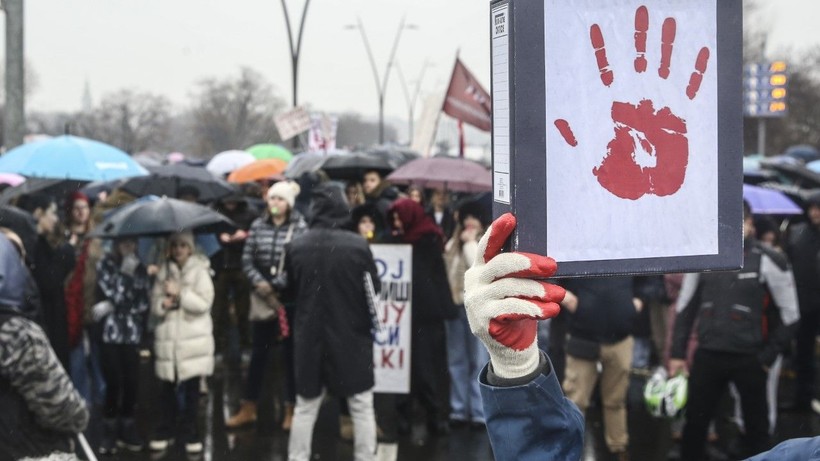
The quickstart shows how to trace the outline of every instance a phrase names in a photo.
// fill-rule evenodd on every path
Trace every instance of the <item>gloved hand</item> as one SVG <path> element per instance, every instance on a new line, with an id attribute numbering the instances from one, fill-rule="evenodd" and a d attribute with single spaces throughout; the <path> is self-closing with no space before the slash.
<path id="1" fill-rule="evenodd" d="M 113 312 L 114 308 L 113 304 L 110 301 L 106 300 L 97 303 L 92 306 L 92 318 L 94 322 L 98 322 L 108 315 Z"/>
<path id="2" fill-rule="evenodd" d="M 537 344 L 537 321 L 555 317 L 560 311 L 559 305 L 565 294 L 564 288 L 531 278 L 548 278 L 555 273 L 557 266 L 553 258 L 525 253 L 509 253 L 499 254 L 504 243 L 508 239 L 516 225 L 516 219 L 512 214 L 506 213 L 493 222 L 478 244 L 478 253 L 474 265 L 465 274 L 465 306 L 471 330 L 485 345 L 489 352 L 494 373 L 501 378 L 509 379 L 522 377 L 534 373 L 539 364 L 540 356 Z"/>

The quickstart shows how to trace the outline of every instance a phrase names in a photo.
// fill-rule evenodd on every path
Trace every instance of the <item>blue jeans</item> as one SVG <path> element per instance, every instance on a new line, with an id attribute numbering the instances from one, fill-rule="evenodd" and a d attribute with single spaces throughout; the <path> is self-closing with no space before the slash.
<path id="1" fill-rule="evenodd" d="M 463 304 L 459 310 L 459 318 L 446 321 L 448 357 L 448 366 L 451 378 L 450 400 L 451 410 L 450 419 L 460 421 L 468 421 L 484 423 L 485 419 L 478 378 L 479 372 L 489 360 L 489 355 L 485 347 L 472 333 L 468 323 Z"/>
<path id="2" fill-rule="evenodd" d="M 101 333 L 99 325 L 93 325 L 83 329 L 83 336 L 79 344 L 70 351 L 69 360 L 70 369 L 69 371 L 72 382 L 89 406 L 93 403 L 102 405 L 106 392 L 106 384 L 102 372 L 100 355 Z"/>

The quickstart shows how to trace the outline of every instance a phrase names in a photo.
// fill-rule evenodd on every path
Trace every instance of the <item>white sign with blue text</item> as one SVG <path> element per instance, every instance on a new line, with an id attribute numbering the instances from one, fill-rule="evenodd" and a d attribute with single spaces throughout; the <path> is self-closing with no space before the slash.
<path id="1" fill-rule="evenodd" d="M 381 285 L 379 302 L 376 308 L 382 328 L 374 339 L 374 356 L 375 392 L 405 394 L 410 392 L 410 382 L 412 285 L 412 247 L 408 245 L 375 244 L 370 246 L 376 264 Z"/>

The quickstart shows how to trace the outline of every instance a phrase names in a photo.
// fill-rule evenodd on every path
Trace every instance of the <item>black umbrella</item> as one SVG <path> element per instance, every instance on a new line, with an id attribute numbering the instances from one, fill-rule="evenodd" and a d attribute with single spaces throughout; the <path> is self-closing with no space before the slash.
<path id="1" fill-rule="evenodd" d="M 204 168 L 190 166 L 182 164 L 175 164 L 158 167 L 148 167 L 150 175 L 130 178 L 120 187 L 127 192 L 139 197 L 147 195 L 165 196 L 177 198 L 181 189 L 191 188 L 197 191 L 199 201 L 206 202 L 214 201 L 231 194 L 235 191 L 233 186 L 225 181 L 216 177 Z"/>
<path id="2" fill-rule="evenodd" d="M 374 156 L 383 158 L 395 169 L 410 161 L 420 158 L 420 154 L 410 149 L 393 146 L 378 146 L 367 150 L 367 153 Z"/>
<path id="3" fill-rule="evenodd" d="M 199 233 L 215 233 L 234 230 L 236 226 L 232 221 L 223 215 L 205 206 L 170 198 L 165 197 L 155 200 L 143 200 L 127 205 L 108 217 L 90 233 L 95 237 L 108 238 L 146 236 L 160 236 L 182 231 L 189 230 Z"/>
<path id="4" fill-rule="evenodd" d="M 27 254 L 32 255 L 38 237 L 36 220 L 27 212 L 19 208 L 11 206 L 0 206 L 0 227 L 8 228 L 20 237 L 26 250 Z"/>
<path id="5" fill-rule="evenodd" d="M 329 155 L 320 168 L 332 179 L 341 180 L 361 180 L 364 174 L 369 171 L 377 171 L 383 176 L 387 175 L 395 169 L 385 158 L 361 152 L 355 152 L 350 154 L 330 156 Z"/>
<path id="6" fill-rule="evenodd" d="M 24 182 L 17 186 L 7 188 L 0 193 L 0 204 L 8 204 L 18 197 L 35 193 L 46 195 L 57 198 L 59 201 L 69 194 L 80 189 L 90 182 L 85 180 L 29 178 Z"/>
<path id="7" fill-rule="evenodd" d="M 787 178 L 797 186 L 802 187 L 820 187 L 820 174 L 807 168 L 803 163 L 790 157 L 780 156 L 761 161 L 761 167 L 775 171 Z"/>

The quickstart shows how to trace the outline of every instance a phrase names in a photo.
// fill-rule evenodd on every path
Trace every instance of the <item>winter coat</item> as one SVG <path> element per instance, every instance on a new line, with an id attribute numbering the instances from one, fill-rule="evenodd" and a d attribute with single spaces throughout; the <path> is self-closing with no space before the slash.
<path id="1" fill-rule="evenodd" d="M 67 312 L 64 291 L 64 283 L 75 265 L 74 254 L 70 246 L 66 244 L 53 248 L 44 236 L 39 236 L 32 257 L 32 274 L 40 293 L 42 326 L 60 361 L 67 369 L 70 351 L 67 321 Z"/>
<path id="2" fill-rule="evenodd" d="M 113 254 L 109 253 L 98 263 L 97 268 L 99 299 L 110 301 L 113 305 L 113 311 L 102 319 L 103 330 L 102 342 L 108 344 L 140 345 L 145 323 L 145 316 L 149 309 L 150 299 L 151 282 L 144 265 L 140 263 L 136 268 L 133 275 L 126 274 L 120 271 L 120 261 L 116 260 Z"/>
<path id="3" fill-rule="evenodd" d="M 412 317 L 414 325 L 427 324 L 458 317 L 458 311 L 453 301 L 440 243 L 437 235 L 427 234 L 418 241 L 412 245 L 412 271 L 413 277 L 412 300 Z"/>
<path id="4" fill-rule="evenodd" d="M 341 191 L 330 186 L 320 186 L 313 190 L 313 210 L 310 230 L 287 246 L 286 267 L 290 281 L 289 289 L 295 293 L 297 307 L 293 321 L 294 355 L 296 388 L 299 395 L 308 398 L 317 397 L 325 386 L 334 396 L 345 397 L 371 389 L 374 385 L 373 362 L 373 342 L 370 330 L 372 325 L 364 287 L 364 274 L 369 272 L 378 291 L 380 286 L 378 275 L 373 257 L 364 238 L 343 228 L 348 218 L 347 206 Z"/>
<path id="5" fill-rule="evenodd" d="M 27 317 L 27 312 L 19 310 L 25 303 L 25 291 L 28 274 L 14 249 L 5 237 L 0 237 L 0 409 L 0 461 L 11 461 L 26 457 L 41 457 L 53 452 L 70 453 L 72 435 L 85 429 L 89 419 L 88 409 L 59 362 L 43 330 Z"/>
<path id="6" fill-rule="evenodd" d="M 245 244 L 245 241 L 226 243 L 220 242 L 221 249 L 211 257 L 213 264 L 213 268 L 218 271 L 223 270 L 236 270 L 242 268 L 242 257 Z M 249 208 L 247 201 L 243 199 L 237 205 L 236 210 L 230 211 L 226 208 L 217 208 L 218 211 L 230 219 L 241 229 L 247 231 L 258 215 Z"/>
<path id="7" fill-rule="evenodd" d="M 454 305 L 463 305 L 464 277 L 465 273 L 473 264 L 477 254 L 478 248 L 477 242 L 467 242 L 460 245 L 458 239 L 461 237 L 457 236 L 448 241 L 445 247 L 444 258 L 453 301 Z"/>
<path id="8" fill-rule="evenodd" d="M 790 229 L 787 242 L 786 250 L 793 269 L 801 311 L 808 313 L 820 310 L 820 231 L 810 223 L 800 223 Z"/>
<path id="9" fill-rule="evenodd" d="M 571 279 L 564 282 L 564 287 L 578 297 L 578 306 L 576 311 L 570 315 L 569 330 L 571 336 L 604 344 L 613 344 L 622 340 L 631 334 L 636 314 L 633 298 L 637 296 L 634 287 L 634 277 L 602 277 L 598 278 Z"/>
<path id="10" fill-rule="evenodd" d="M 162 263 L 154 285 L 151 298 L 152 312 L 160 321 L 155 331 L 155 353 L 156 357 L 155 370 L 159 379 L 170 382 L 183 381 L 194 377 L 212 374 L 214 365 L 214 341 L 212 333 L 213 327 L 210 312 L 214 296 L 214 286 L 209 272 L 210 264 L 207 258 L 200 254 L 194 254 L 188 260 L 181 270 L 174 262 Z M 169 279 L 178 281 L 180 285 L 179 307 L 168 311 L 162 307 L 164 296 L 164 282 Z"/>
<path id="11" fill-rule="evenodd" d="M 278 269 L 286 241 L 289 227 L 293 226 L 291 240 L 307 232 L 307 224 L 301 214 L 292 209 L 288 220 L 280 226 L 274 226 L 268 213 L 256 219 L 251 226 L 242 255 L 242 269 L 252 285 L 263 281 L 272 282 L 274 278 L 270 268 Z"/>

